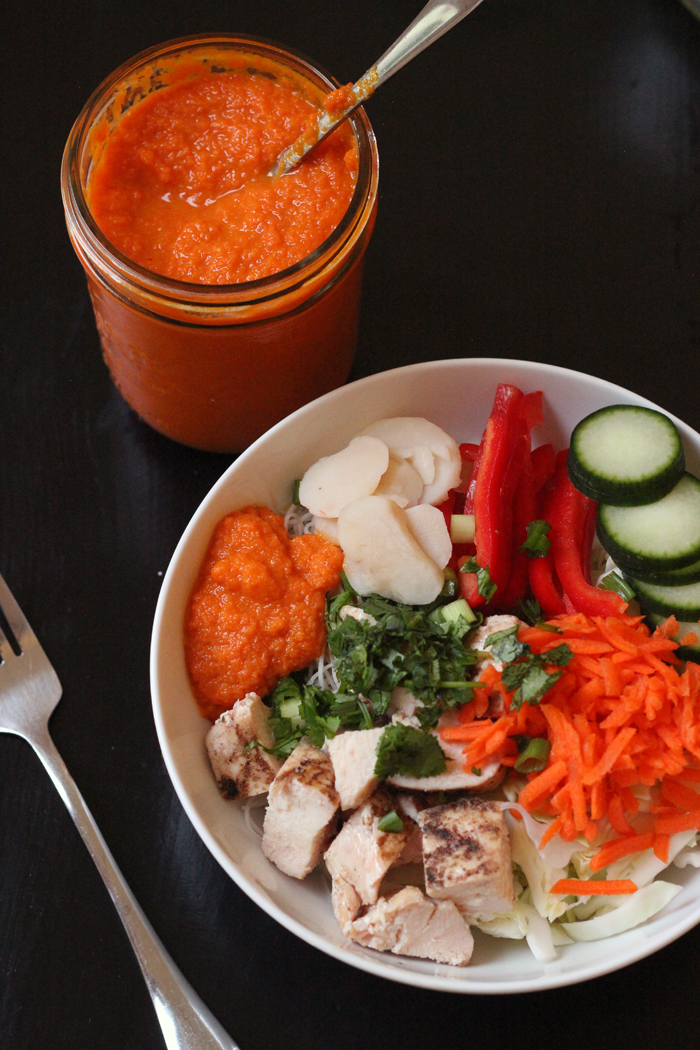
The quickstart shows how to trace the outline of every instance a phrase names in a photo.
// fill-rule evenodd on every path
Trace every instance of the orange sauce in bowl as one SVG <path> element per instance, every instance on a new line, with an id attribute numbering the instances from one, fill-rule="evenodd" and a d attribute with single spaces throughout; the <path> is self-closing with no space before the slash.
<path id="1" fill-rule="evenodd" d="M 264 698 L 284 676 L 302 669 L 322 654 L 326 639 L 325 618 L 325 593 L 338 584 L 344 556 L 340 548 L 313 534 L 289 538 L 282 518 L 266 507 L 248 507 L 228 515 L 217 525 L 188 605 L 185 620 L 185 648 L 187 668 L 201 714 L 213 720 L 252 690 Z"/>
<path id="2" fill-rule="evenodd" d="M 243 68 L 231 72 L 202 74 L 153 92 L 128 111 L 111 131 L 88 187 L 88 206 L 98 226 L 119 251 L 146 269 L 175 280 L 214 285 L 252 281 L 280 272 L 308 256 L 329 237 L 346 213 L 354 192 L 358 166 L 357 140 L 348 125 L 341 126 L 292 172 L 273 179 L 267 174 L 281 152 L 308 128 L 315 127 L 319 108 L 287 79 L 274 79 L 262 72 Z"/>

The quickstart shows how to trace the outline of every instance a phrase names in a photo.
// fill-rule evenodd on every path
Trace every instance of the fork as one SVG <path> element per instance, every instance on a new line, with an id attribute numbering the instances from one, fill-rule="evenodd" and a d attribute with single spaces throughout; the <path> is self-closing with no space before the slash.
<path id="1" fill-rule="evenodd" d="M 145 979 L 168 1050 L 240 1050 L 179 971 L 145 916 L 119 870 L 85 802 L 49 734 L 48 721 L 62 695 L 62 688 L 57 675 L 4 580 L 0 575 L 0 606 L 10 630 L 7 634 L 0 628 L 0 731 L 20 736 L 30 743 L 54 783 L 85 843 L 109 892 L 129 938 Z"/>

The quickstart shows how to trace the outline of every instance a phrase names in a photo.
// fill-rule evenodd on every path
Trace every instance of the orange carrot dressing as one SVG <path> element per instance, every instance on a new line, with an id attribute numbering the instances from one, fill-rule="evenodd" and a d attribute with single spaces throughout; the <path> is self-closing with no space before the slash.
<path id="1" fill-rule="evenodd" d="M 441 732 L 443 739 L 465 742 L 465 769 L 477 766 L 498 753 L 509 738 L 518 734 L 546 737 L 552 746 L 544 771 L 529 775 L 518 800 L 529 812 L 539 811 L 555 818 L 543 837 L 542 846 L 558 833 L 569 842 L 580 833 L 591 842 L 597 832 L 596 822 L 606 816 L 619 837 L 603 845 L 590 864 L 594 872 L 631 853 L 652 847 L 660 858 L 668 859 L 668 836 L 679 831 L 700 829 L 700 795 L 686 784 L 700 782 L 700 667 L 690 662 L 682 672 L 670 636 L 678 630 L 673 618 L 651 634 L 641 617 L 589 617 L 580 613 L 554 617 L 548 622 L 559 629 L 558 634 L 523 626 L 517 636 L 539 655 L 565 642 L 575 655 L 539 706 L 522 705 L 519 711 L 510 710 L 512 696 L 503 687 L 500 673 L 489 664 L 480 675 L 491 691 L 501 691 L 508 712 L 496 720 L 466 721 Z M 644 817 L 641 834 L 630 822 L 637 815 L 638 803 L 630 789 L 637 785 L 660 786 L 660 802 Z"/>
<path id="2" fill-rule="evenodd" d="M 185 621 L 185 646 L 188 671 L 201 713 L 213 720 L 252 690 L 264 697 L 284 676 L 303 668 L 321 655 L 325 644 L 325 593 L 338 583 L 343 561 L 343 551 L 318 535 L 304 535 L 290 540 L 281 517 L 265 507 L 248 507 L 227 516 L 217 525 L 188 605 Z"/>

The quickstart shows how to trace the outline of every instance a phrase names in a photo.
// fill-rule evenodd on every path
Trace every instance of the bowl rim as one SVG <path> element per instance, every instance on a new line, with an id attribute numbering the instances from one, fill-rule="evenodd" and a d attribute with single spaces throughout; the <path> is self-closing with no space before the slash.
<path id="1" fill-rule="evenodd" d="M 307 943 L 340 961 L 376 976 L 421 988 L 465 994 L 513 994 L 565 987 L 613 972 L 644 958 L 677 939 L 700 922 L 700 893 L 693 907 L 685 908 L 674 923 L 652 935 L 646 934 L 645 943 L 580 966 L 577 971 L 557 972 L 557 966 L 537 977 L 507 979 L 502 981 L 480 978 L 469 980 L 470 967 L 460 968 L 434 963 L 435 973 L 425 973 L 403 968 L 397 964 L 401 957 L 359 948 L 348 941 L 348 948 L 334 943 L 289 914 L 248 877 L 221 845 L 197 812 L 186 786 L 181 777 L 167 734 L 160 699 L 158 679 L 162 620 L 179 562 L 209 505 L 235 474 L 267 442 L 294 420 L 312 413 L 319 406 L 345 399 L 393 376 L 436 371 L 457 366 L 492 367 L 506 370 L 510 367 L 533 369 L 534 374 L 566 376 L 598 385 L 613 398 L 617 394 L 662 412 L 675 423 L 683 437 L 693 439 L 700 454 L 700 435 L 666 409 L 622 386 L 580 371 L 553 364 L 510 358 L 477 358 L 469 357 L 420 362 L 378 372 L 340 387 L 308 403 L 273 426 L 234 460 L 201 501 L 180 537 L 163 578 L 154 616 L 150 654 L 150 680 L 153 714 L 162 756 L 179 800 L 199 836 L 229 877 L 268 915 Z"/>

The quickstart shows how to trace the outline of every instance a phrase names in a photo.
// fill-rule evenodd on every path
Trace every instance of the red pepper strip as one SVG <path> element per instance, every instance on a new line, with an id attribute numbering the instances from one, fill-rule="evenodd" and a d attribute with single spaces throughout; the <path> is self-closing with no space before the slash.
<path id="1" fill-rule="evenodd" d="M 542 424 L 543 420 L 543 407 L 542 405 L 543 395 L 542 391 L 535 391 L 524 395 L 522 406 L 522 415 L 528 430 L 528 436 L 534 427 Z"/>
<path id="2" fill-rule="evenodd" d="M 536 493 L 540 492 L 553 473 L 555 465 L 555 454 L 552 444 L 545 444 L 533 449 L 531 455 L 534 487 Z"/>
<path id="3" fill-rule="evenodd" d="M 522 445 L 524 432 L 521 411 L 524 396 L 518 388 L 509 384 L 498 384 L 493 409 L 485 428 L 475 471 L 474 502 L 476 558 L 480 567 L 488 568 L 491 580 L 497 589 L 493 604 L 499 606 L 510 577 L 513 539 L 513 502 L 522 460 Z"/>
<path id="4" fill-rule="evenodd" d="M 522 552 L 518 549 L 527 540 L 527 525 L 536 519 L 536 500 L 531 462 L 529 426 L 522 442 L 522 460 L 514 498 L 513 517 L 513 546 L 510 578 L 504 593 L 500 596 L 499 605 L 504 608 L 513 608 L 524 596 L 528 581 L 528 563 L 530 559 L 526 552 Z"/>
<path id="5" fill-rule="evenodd" d="M 459 571 L 462 565 L 468 560 L 468 556 L 463 556 L 458 559 L 457 567 L 460 590 L 461 597 L 465 599 L 472 609 L 485 603 L 485 598 L 478 593 L 478 579 L 476 573 L 466 573 Z"/>
<path id="6" fill-rule="evenodd" d="M 554 572 L 554 562 L 551 551 L 546 556 L 530 559 L 528 563 L 528 573 L 531 589 L 546 618 L 564 614 L 567 610 Z"/>
<path id="7" fill-rule="evenodd" d="M 586 526 L 591 500 L 576 490 L 569 480 L 566 466 L 568 450 L 563 450 L 557 454 L 550 514 L 552 528 L 549 535 L 556 573 L 561 583 L 564 593 L 574 610 L 590 616 L 620 616 L 628 606 L 616 592 L 594 588 L 586 580 L 583 568 L 584 561 L 590 557 L 590 548 L 584 549 L 586 541 Z"/>
<path id="8" fill-rule="evenodd" d="M 479 445 L 471 443 L 464 443 L 459 446 L 460 455 L 463 461 L 473 463 L 475 462 L 479 451 Z"/>

